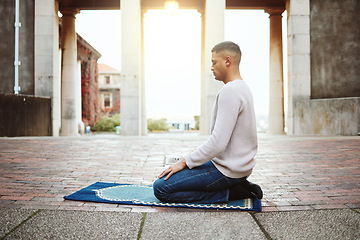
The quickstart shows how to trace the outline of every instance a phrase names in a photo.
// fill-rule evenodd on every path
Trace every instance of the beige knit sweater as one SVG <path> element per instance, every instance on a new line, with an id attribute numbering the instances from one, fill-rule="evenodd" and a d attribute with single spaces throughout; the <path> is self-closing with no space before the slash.
<path id="1" fill-rule="evenodd" d="M 185 160 L 187 165 L 190 169 L 203 164 L 211 160 L 221 173 L 228 177 L 235 178 L 245 177 L 250 175 L 256 162 L 254 158 L 257 152 L 257 134 L 253 98 L 250 90 L 246 83 L 242 80 L 234 80 L 224 85 L 219 92 L 216 98 L 212 111 L 211 135 L 205 143 L 200 146 L 194 151 L 185 156 Z"/>

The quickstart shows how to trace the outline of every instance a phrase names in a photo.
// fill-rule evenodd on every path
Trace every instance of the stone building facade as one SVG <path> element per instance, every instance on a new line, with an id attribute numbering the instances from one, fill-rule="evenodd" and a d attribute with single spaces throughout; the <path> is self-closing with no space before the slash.
<path id="1" fill-rule="evenodd" d="M 202 25 L 201 105 L 200 130 L 206 133 L 209 128 L 211 106 L 221 85 L 215 82 L 210 70 L 211 48 L 217 43 L 224 40 L 224 13 L 226 9 L 262 9 L 270 15 L 270 96 L 268 100 L 270 108 L 269 123 L 270 134 L 284 134 L 284 119 L 287 119 L 287 134 L 292 135 L 317 134 L 330 135 L 357 135 L 360 131 L 360 64 L 358 60 L 360 56 L 360 34 L 359 21 L 360 1 L 356 0 L 201 0 L 195 1 L 177 0 L 180 8 L 196 9 L 201 13 Z M 20 12 L 21 27 L 20 32 L 20 94 L 51 98 L 51 127 L 53 136 L 78 134 L 81 102 L 81 81 L 76 53 L 77 49 L 75 27 L 75 17 L 81 10 L 112 9 L 121 9 L 122 27 L 122 68 L 121 113 L 122 135 L 141 135 L 147 133 L 145 104 L 143 16 L 147 10 L 163 8 L 166 0 L 105 0 L 101 1 L 49 0 L 21 1 Z M 0 32 L 3 37 L 0 47 L 0 93 L 13 93 L 14 79 L 14 24 L 12 18 L 14 14 L 14 0 L 2 0 L 0 4 L 1 27 Z M 281 13 L 287 10 L 287 28 L 288 86 L 284 86 L 283 82 L 281 28 Z M 61 40 L 59 40 L 59 10 L 62 14 Z M 288 99 L 287 117 L 284 114 L 284 97 Z M 288 88 L 288 96 L 284 96 L 284 87 Z"/>
<path id="2" fill-rule="evenodd" d="M 360 9 L 360 1 L 354 0 L 348 0 L 344 1 L 336 0 L 311 0 L 309 6 L 308 28 L 309 36 L 299 36 L 299 38 L 292 38 L 290 42 L 303 42 L 309 44 L 309 52 L 310 64 L 307 65 L 310 73 L 305 77 L 309 79 L 295 86 L 288 86 L 291 88 L 297 87 L 307 94 L 302 96 L 295 96 L 293 103 L 293 134 L 299 135 L 310 134 L 358 135 L 360 131 L 360 42 L 360 19 L 358 16 Z M 293 66 L 292 73 L 305 66 L 301 63 Z M 297 26 L 298 29 L 303 31 L 304 26 Z M 300 49 L 293 49 L 302 54 Z M 295 80 L 299 75 L 294 75 Z"/>
<path id="3" fill-rule="evenodd" d="M 120 71 L 112 67 L 102 63 L 98 63 L 99 75 L 99 94 L 98 99 L 99 97 L 101 109 L 103 113 L 109 116 L 116 114 L 120 114 L 120 101 L 121 75 Z"/>

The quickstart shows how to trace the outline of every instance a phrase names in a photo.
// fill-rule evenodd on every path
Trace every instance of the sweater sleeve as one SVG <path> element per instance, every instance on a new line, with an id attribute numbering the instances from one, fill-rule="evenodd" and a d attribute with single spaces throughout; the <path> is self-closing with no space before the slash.
<path id="1" fill-rule="evenodd" d="M 185 156 L 185 160 L 187 165 L 190 169 L 203 164 L 211 160 L 215 157 L 224 152 L 229 142 L 236 124 L 238 115 L 239 115 L 241 107 L 241 103 L 239 98 L 233 88 L 228 87 L 225 85 L 221 90 L 218 95 L 216 119 L 214 125 L 211 135 L 205 143 L 200 146 L 193 152 Z"/>

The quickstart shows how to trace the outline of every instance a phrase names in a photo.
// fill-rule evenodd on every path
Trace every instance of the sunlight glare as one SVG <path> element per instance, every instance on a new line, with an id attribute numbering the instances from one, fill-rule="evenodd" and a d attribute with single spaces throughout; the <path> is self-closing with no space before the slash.
<path id="1" fill-rule="evenodd" d="M 175 0 L 167 0 L 166 2 L 165 0 L 164 9 L 165 7 L 165 12 L 171 16 L 173 16 L 177 14 L 179 9 L 179 3 Z"/>
<path id="2" fill-rule="evenodd" d="M 195 10 L 179 10 L 177 15 L 170 16 L 163 10 L 149 10 L 145 15 L 144 25 L 145 49 L 145 70 L 146 92 L 147 114 L 147 118 L 160 118 L 164 117 L 170 120 L 192 120 L 194 115 L 200 115 L 200 109 L 201 47 L 201 21 L 200 14 Z"/>

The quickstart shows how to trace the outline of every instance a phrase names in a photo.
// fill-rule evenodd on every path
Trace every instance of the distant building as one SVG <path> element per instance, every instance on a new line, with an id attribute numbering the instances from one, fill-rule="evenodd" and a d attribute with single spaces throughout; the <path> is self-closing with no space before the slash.
<path id="1" fill-rule="evenodd" d="M 167 123 L 169 127 L 169 131 L 172 132 L 182 132 L 187 131 L 194 130 L 196 126 L 196 122 L 193 118 L 193 120 L 176 120 L 172 119 L 174 120 L 167 120 Z"/>
<path id="2" fill-rule="evenodd" d="M 189 122 L 171 122 L 170 124 L 171 128 L 170 131 L 187 131 L 191 130 L 190 127 L 191 123 Z"/>
<path id="3" fill-rule="evenodd" d="M 120 71 L 112 67 L 102 63 L 98 63 L 99 75 L 99 95 L 101 110 L 106 114 L 110 116 L 120 113 L 120 89 L 121 85 L 120 82 L 121 78 Z"/>
<path id="4" fill-rule="evenodd" d="M 99 93 L 98 80 L 98 65 L 97 61 L 102 55 L 95 49 L 85 40 L 77 33 L 77 54 L 78 64 L 80 65 L 81 73 L 81 120 L 85 126 L 93 126 L 98 119 L 100 111 Z"/>

